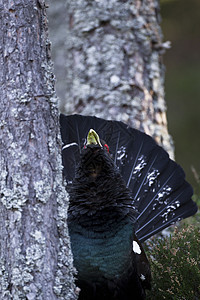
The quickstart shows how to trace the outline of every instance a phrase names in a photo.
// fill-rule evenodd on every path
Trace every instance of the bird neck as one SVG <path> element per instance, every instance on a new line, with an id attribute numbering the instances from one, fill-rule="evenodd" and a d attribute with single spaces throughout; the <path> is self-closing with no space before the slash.
<path id="1" fill-rule="evenodd" d="M 96 177 L 97 178 L 86 177 L 81 170 L 77 174 L 71 187 L 69 190 L 70 199 L 69 214 L 69 221 L 76 220 L 84 227 L 91 227 L 97 231 L 103 226 L 104 230 L 110 230 L 110 227 L 115 227 L 117 222 L 118 223 L 128 219 L 132 221 L 135 219 L 135 212 L 132 203 L 132 199 L 126 186 L 119 172 L 116 169 L 111 172 L 103 172 Z"/>

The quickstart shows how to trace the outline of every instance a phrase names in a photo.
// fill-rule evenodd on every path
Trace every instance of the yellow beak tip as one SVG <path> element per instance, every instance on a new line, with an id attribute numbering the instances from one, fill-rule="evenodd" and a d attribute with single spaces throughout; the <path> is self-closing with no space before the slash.
<path id="1" fill-rule="evenodd" d="M 90 129 L 87 137 L 87 145 L 89 145 L 93 144 L 94 145 L 98 145 L 102 147 L 99 136 L 98 135 L 95 131 L 96 130 Z"/>

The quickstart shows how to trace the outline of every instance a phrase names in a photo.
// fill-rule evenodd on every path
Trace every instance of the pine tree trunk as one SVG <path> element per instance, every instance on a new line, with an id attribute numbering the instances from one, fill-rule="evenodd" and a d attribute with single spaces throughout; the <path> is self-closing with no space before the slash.
<path id="1" fill-rule="evenodd" d="M 164 98 L 164 68 L 162 62 L 163 50 L 168 47 L 168 43 L 163 43 L 159 21 L 159 4 L 157 0 L 113 1 L 100 0 L 92 1 L 83 0 L 73 1 L 67 0 L 67 24 L 66 47 L 67 58 L 66 103 L 61 105 L 62 111 L 68 114 L 79 113 L 87 115 L 94 115 L 105 118 L 121 120 L 151 135 L 173 156 L 173 145 L 167 129 L 166 108 Z"/>
<path id="2" fill-rule="evenodd" d="M 0 180 L 0 299 L 77 299 L 73 278 L 72 258 L 66 221 L 68 198 L 65 189 L 62 185 L 62 173 L 60 149 L 60 140 L 58 119 L 57 100 L 54 90 L 54 79 L 50 57 L 50 45 L 47 34 L 45 7 L 44 0 L 18 0 L 14 1 L 2 0 L 0 7 L 1 30 L 0 35 L 0 59 L 1 63 L 0 78 L 1 87 L 0 100 L 0 167 L 1 171 Z"/>

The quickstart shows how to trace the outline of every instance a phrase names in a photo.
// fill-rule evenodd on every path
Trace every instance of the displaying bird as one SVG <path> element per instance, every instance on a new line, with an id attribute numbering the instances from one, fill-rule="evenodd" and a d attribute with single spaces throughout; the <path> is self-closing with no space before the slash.
<path id="1" fill-rule="evenodd" d="M 145 299 L 145 289 L 150 289 L 151 283 L 151 275 L 149 263 L 141 243 L 153 235 L 177 221 L 190 216 L 197 211 L 197 206 L 191 199 L 193 192 L 191 187 L 185 180 L 185 175 L 181 167 L 169 158 L 168 154 L 149 136 L 118 121 L 110 121 L 90 116 L 73 115 L 69 116 L 60 115 L 61 134 L 63 143 L 62 155 L 66 185 L 70 198 L 70 202 L 68 214 L 68 223 L 74 262 L 77 272 L 77 285 L 81 290 L 79 299 L 88 300 L 110 300 L 114 299 L 119 300 Z"/>

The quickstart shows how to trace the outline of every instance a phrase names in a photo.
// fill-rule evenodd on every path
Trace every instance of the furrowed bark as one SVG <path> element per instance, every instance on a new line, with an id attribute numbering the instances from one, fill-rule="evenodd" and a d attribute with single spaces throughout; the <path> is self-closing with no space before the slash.
<path id="1" fill-rule="evenodd" d="M 61 147 L 58 118 L 57 99 L 54 90 L 54 78 L 50 56 L 50 43 L 48 39 L 46 14 L 44 1 L 28 0 L 2 0 L 0 4 L 0 22 L 1 26 L 0 39 L 0 61 L 1 65 L 0 76 L 1 89 L 0 98 L 0 166 L 1 171 L 0 180 L 0 299 L 77 299 L 73 277 L 72 257 L 67 228 L 67 215 L 68 197 L 62 184 Z"/>

